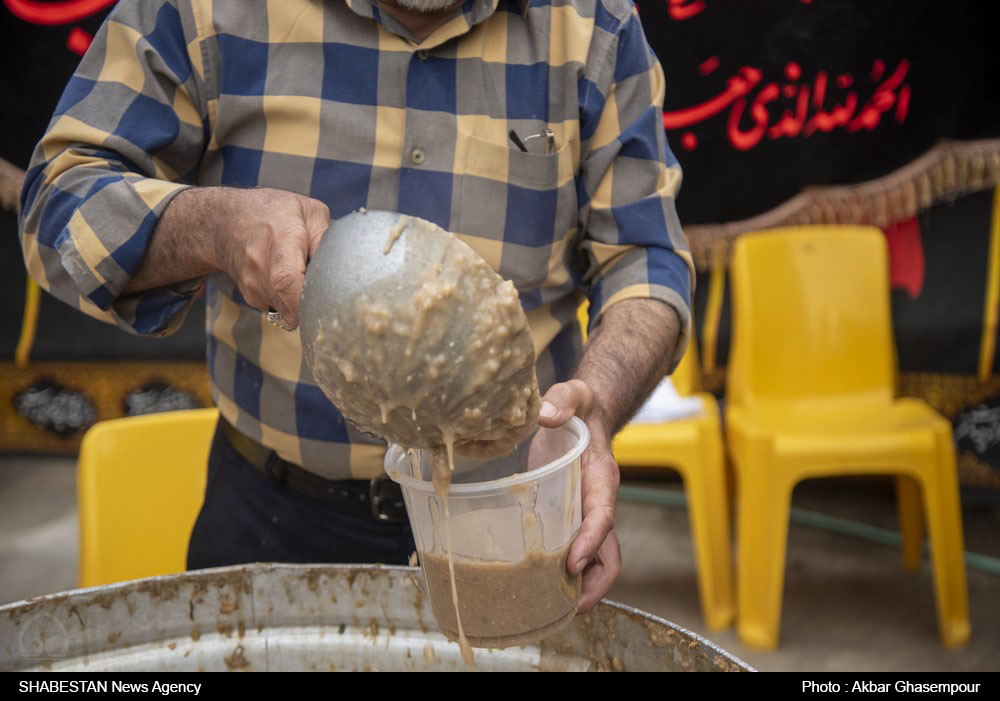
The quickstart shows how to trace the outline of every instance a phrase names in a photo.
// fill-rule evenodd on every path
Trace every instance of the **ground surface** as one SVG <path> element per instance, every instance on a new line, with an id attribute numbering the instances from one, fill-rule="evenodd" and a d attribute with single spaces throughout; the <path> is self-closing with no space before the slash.
<path id="1" fill-rule="evenodd" d="M 793 523 L 790 528 L 780 649 L 770 654 L 746 649 L 733 631 L 707 632 L 701 620 L 687 512 L 683 508 L 622 502 L 617 522 L 624 553 L 624 572 L 609 597 L 663 617 L 707 637 L 761 670 L 858 671 L 959 671 L 1000 669 L 1000 577 L 969 568 L 968 579 L 973 632 L 972 644 L 961 650 L 942 650 L 938 641 L 930 567 L 926 561 L 917 575 L 903 572 L 897 552 L 887 547 Z M 71 460 L 0 457 L 0 603 L 73 588 L 76 578 L 75 466 Z M 894 497 L 887 483 L 866 481 L 823 481 L 802 484 L 794 495 L 793 506 L 895 529 Z M 965 499 L 964 519 L 967 550 L 1000 558 L 1000 500 L 995 495 L 971 494 Z M 680 490 L 678 481 L 651 481 L 646 474 L 641 485 L 661 489 Z"/>

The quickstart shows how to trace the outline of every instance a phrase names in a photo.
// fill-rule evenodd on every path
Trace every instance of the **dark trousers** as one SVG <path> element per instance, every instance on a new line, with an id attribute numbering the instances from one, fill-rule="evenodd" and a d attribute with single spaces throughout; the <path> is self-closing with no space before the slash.
<path id="1" fill-rule="evenodd" d="M 221 431 L 216 429 L 209 459 L 205 500 L 190 539 L 187 560 L 188 570 L 256 562 L 405 564 L 415 548 L 409 523 L 387 524 L 376 520 L 367 504 L 334 505 L 284 490 L 243 458 L 230 444 Z"/>

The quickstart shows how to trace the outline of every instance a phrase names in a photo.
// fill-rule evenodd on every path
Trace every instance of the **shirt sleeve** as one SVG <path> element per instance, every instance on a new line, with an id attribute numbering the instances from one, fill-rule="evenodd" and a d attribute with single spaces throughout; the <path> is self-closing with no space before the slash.
<path id="1" fill-rule="evenodd" d="M 106 20 L 67 86 L 45 134 L 33 153 L 21 195 L 20 241 L 29 273 L 46 290 L 77 309 L 136 334 L 167 335 L 179 327 L 202 281 L 198 280 L 135 294 L 122 292 L 138 269 L 160 217 L 172 198 L 192 182 L 208 131 L 202 91 L 200 46 L 193 9 L 179 0 L 121 0 Z"/>
<path id="2" fill-rule="evenodd" d="M 675 208 L 675 197 L 681 185 L 681 169 L 668 147 L 662 123 L 664 80 L 662 68 L 647 41 L 633 5 L 620 23 L 601 13 L 598 2 L 597 34 L 607 38 L 595 75 L 584 81 L 581 99 L 581 138 L 584 156 L 578 188 L 580 219 L 584 233 L 580 245 L 590 266 L 585 276 L 589 291 L 591 327 L 596 324 L 611 305 L 628 298 L 651 298 L 663 301 L 674 309 L 681 323 L 682 335 L 671 367 L 676 366 L 685 351 L 691 328 L 690 302 L 694 283 L 694 267 Z"/>

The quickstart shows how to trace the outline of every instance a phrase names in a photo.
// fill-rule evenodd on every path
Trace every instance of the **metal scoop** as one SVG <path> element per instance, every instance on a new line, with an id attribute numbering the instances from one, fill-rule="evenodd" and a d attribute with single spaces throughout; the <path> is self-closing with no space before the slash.
<path id="1" fill-rule="evenodd" d="M 533 341 L 513 285 L 502 280 L 477 254 L 454 235 L 427 221 L 391 212 L 356 212 L 332 222 L 308 267 L 302 293 L 300 313 L 303 354 L 315 382 L 346 417 L 362 430 L 403 446 L 429 448 L 447 443 L 449 430 L 456 429 L 457 444 L 478 445 L 514 437 L 508 432 L 533 424 L 537 415 L 517 417 L 517 407 L 525 404 L 525 388 L 535 386 Z"/>

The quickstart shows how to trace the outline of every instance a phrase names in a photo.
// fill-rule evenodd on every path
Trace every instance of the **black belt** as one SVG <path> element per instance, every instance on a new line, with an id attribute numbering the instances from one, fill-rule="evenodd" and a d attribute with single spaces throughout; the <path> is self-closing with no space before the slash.
<path id="1" fill-rule="evenodd" d="M 385 475 L 369 480 L 329 480 L 281 458 L 275 452 L 251 439 L 220 417 L 219 424 L 222 433 L 236 452 L 254 467 L 267 475 L 278 488 L 327 503 L 343 507 L 367 507 L 376 520 L 387 523 L 400 523 L 408 520 L 400 487 Z"/>

